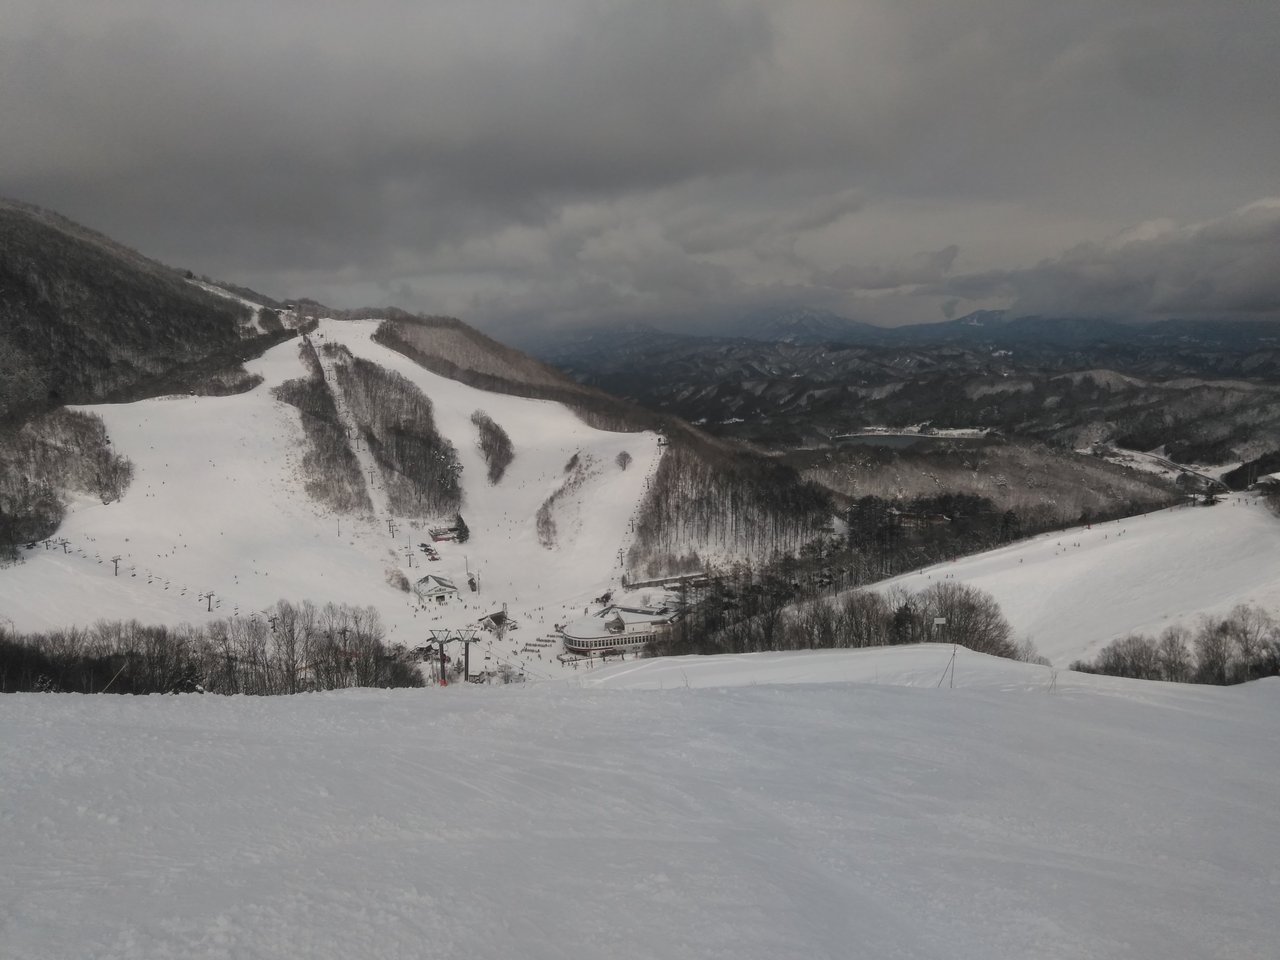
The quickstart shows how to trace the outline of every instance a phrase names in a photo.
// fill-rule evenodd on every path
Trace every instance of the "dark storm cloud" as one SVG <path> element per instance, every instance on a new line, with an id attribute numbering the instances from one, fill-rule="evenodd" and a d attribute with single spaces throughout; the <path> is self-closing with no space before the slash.
<path id="1" fill-rule="evenodd" d="M 365 301 L 452 312 L 493 327 L 642 316 L 684 318 L 772 306 L 817 305 L 885 323 L 934 319 L 946 304 L 1076 302 L 1081 309 L 1158 311 L 1178 303 L 1266 305 L 1265 237 L 1218 243 L 1198 286 L 1167 280 L 1142 296 L 1119 267 L 1113 282 L 1097 278 L 1115 250 L 1074 246 L 1160 216 L 1197 224 L 1276 192 L 1274 161 L 1280 146 L 1270 5 L 1196 0 L 1085 0 L 1067 5 L 1024 0 L 610 0 L 333 3 L 151 0 L 0 2 L 0 192 L 53 207 L 167 261 L 285 295 L 312 294 L 345 306 Z M 1171 265 L 1184 248 L 1169 240 L 1142 254 Z"/>

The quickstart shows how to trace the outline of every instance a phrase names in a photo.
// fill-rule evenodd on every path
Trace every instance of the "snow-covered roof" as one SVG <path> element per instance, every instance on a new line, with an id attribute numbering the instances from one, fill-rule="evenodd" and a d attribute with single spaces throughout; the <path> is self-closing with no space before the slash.
<path id="1" fill-rule="evenodd" d="M 593 614 L 578 619 L 564 626 L 561 631 L 566 636 L 577 639 L 601 638 L 613 635 L 643 631 L 658 625 L 670 623 L 677 617 L 678 611 L 668 607 L 652 608 L 630 607 L 611 605 Z"/>
<path id="2" fill-rule="evenodd" d="M 417 581 L 416 588 L 420 592 L 424 590 L 444 590 L 457 592 L 458 588 L 451 580 L 433 574 L 429 574 Z"/>

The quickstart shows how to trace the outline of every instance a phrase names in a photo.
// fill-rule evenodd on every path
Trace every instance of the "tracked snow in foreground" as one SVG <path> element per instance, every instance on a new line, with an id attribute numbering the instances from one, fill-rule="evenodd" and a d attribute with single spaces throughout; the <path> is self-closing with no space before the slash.
<path id="1" fill-rule="evenodd" d="M 435 375 L 369 339 L 378 322 L 324 322 L 316 333 L 317 342 L 336 342 L 414 381 L 432 402 L 437 429 L 454 444 L 463 467 L 463 514 L 472 535 L 467 544 L 439 543 L 440 562 L 427 562 L 415 545 L 429 539 L 426 523 L 397 522 L 393 538 L 386 517 L 333 516 L 306 495 L 298 468 L 303 442 L 297 411 L 271 397 L 270 387 L 303 374 L 296 340 L 275 347 L 245 367 L 265 382 L 248 393 L 227 397 L 167 397 L 133 403 L 85 407 L 104 418 L 114 450 L 135 462 L 135 478 L 121 501 L 105 505 L 86 498 L 74 504 L 58 534 L 70 546 L 24 551 L 25 563 L 0 571 L 1 612 L 20 630 L 90 624 L 99 618 L 175 623 L 254 613 L 282 598 L 376 606 L 393 642 L 421 644 L 432 627 L 463 627 L 506 603 L 522 630 L 493 654 L 524 663 L 530 676 L 551 676 L 563 668 L 519 651 L 527 640 L 580 612 L 581 605 L 619 580 L 633 514 L 661 453 L 654 433 L 612 433 L 591 428 L 558 403 L 493 394 Z M 490 486 L 471 416 L 483 409 L 510 435 L 516 455 L 500 484 Z M 411 581 L 431 572 L 449 578 L 462 589 L 462 599 L 427 609 L 387 583 L 387 570 L 400 569 Z M 586 482 L 556 502 L 557 541 L 549 549 L 538 542 L 535 517 L 542 502 L 566 481 L 565 464 L 580 453 Z M 480 574 L 480 593 L 467 590 L 467 570 Z M 634 460 L 625 472 L 614 461 L 624 449 Z M 122 557 L 117 577 L 111 559 Z"/>
<path id="2" fill-rule="evenodd" d="M 935 685 L 952 653 L 946 645 L 903 649 L 714 659 L 606 667 L 572 683 L 432 691 L 359 691 L 266 698 L 11 695 L 0 698 L 0 937 L 5 955 L 33 960 L 104 958 L 583 958 L 947 958 L 1273 958 L 1280 935 L 1280 772 L 1274 762 L 1274 734 L 1280 723 L 1280 680 L 1229 688 L 1189 687 L 1062 674 L 960 651 L 954 689 Z M 660 680 L 667 690 L 612 689 Z"/>
<path id="3" fill-rule="evenodd" d="M 566 680 L 577 687 L 637 690 L 732 687 L 762 684 L 864 683 L 930 687 L 954 684 L 958 678 L 967 689 L 992 686 L 1002 689 L 1043 689 L 1052 684 L 1056 690 L 1082 679 L 1091 690 L 1105 685 L 1105 681 L 1083 675 L 1055 672 L 1045 667 L 981 655 L 964 649 L 956 650 L 956 663 L 963 673 L 966 665 L 977 664 L 974 673 L 957 678 L 952 662 L 952 647 L 942 644 L 916 644 L 888 649 L 851 651 L 847 649 L 650 658 L 598 666 Z"/>
<path id="4" fill-rule="evenodd" d="M 1193 627 L 1199 614 L 1223 614 L 1239 603 L 1256 603 L 1280 613 L 1280 521 L 1256 495 L 1233 494 L 1214 507 L 1179 507 L 1125 519 L 1046 534 L 999 549 L 940 564 L 877 584 L 878 591 L 897 585 L 918 591 L 945 577 L 992 593 L 1018 637 L 1030 637 L 1042 655 L 1062 667 L 1079 658 L 1092 658 L 1105 643 L 1134 631 L 1155 633 L 1179 621 Z"/>

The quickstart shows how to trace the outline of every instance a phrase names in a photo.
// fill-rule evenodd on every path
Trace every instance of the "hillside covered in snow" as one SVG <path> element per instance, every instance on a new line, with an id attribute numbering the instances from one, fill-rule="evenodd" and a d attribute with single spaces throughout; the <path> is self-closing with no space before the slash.
<path id="1" fill-rule="evenodd" d="M 73 505 L 55 541 L 24 551 L 23 562 L 0 571 L 6 614 L 20 630 L 90 624 L 100 618 L 170 623 L 255 614 L 282 598 L 375 606 L 392 643 L 420 644 L 431 626 L 461 627 L 504 605 L 531 638 L 619 581 L 634 515 L 661 454 L 657 434 L 610 432 L 590 427 L 562 404 L 483 391 L 437 375 L 371 340 L 378 321 L 322 322 L 310 341 L 340 346 L 350 355 L 403 378 L 427 399 L 437 432 L 456 452 L 461 492 L 456 506 L 471 534 L 465 543 L 432 541 L 430 529 L 454 522 L 453 510 L 415 517 L 388 504 L 388 485 L 399 479 L 380 468 L 361 438 L 329 351 L 319 351 L 355 456 L 365 500 L 359 509 L 339 510 L 307 493 L 306 441 L 297 410 L 276 398 L 273 389 L 307 375 L 297 339 L 278 345 L 245 367 L 262 382 L 246 393 L 222 397 L 173 395 L 135 402 L 82 408 L 104 419 L 112 448 L 134 464 L 134 480 L 120 500 L 106 504 L 83 497 Z M 514 454 L 499 481 L 491 483 L 475 417 L 480 412 L 509 436 Z M 410 584 L 431 573 L 457 586 L 460 593 L 443 603 L 426 603 L 393 584 L 398 573 Z M 421 543 L 431 543 L 440 560 L 428 560 Z"/>
<path id="2" fill-rule="evenodd" d="M 32 960 L 104 958 L 584 958 L 945 958 L 1272 958 L 1280 932 L 1274 897 L 1280 878 L 1280 776 L 1273 761 L 1280 702 L 1275 679 L 1224 689 L 1085 677 L 959 651 L 952 686 L 940 682 L 953 651 L 943 644 L 907 648 L 626 662 L 551 684 L 421 691 L 359 691 L 279 697 L 9 695 L 0 699 L 0 849 L 0 926 L 6 955 Z"/>
<path id="3" fill-rule="evenodd" d="M 1223 615 L 1238 603 L 1257 604 L 1268 610 L 1280 609 L 1280 521 L 1260 496 L 1234 493 L 1213 507 L 1187 506 L 1044 534 L 997 549 L 932 566 L 877 584 L 882 592 L 898 587 L 919 590 L 941 579 L 966 584 L 992 594 L 1019 638 L 1030 638 L 1040 653 L 1059 666 L 1092 657 L 1110 641 L 1131 632 L 1157 633 L 1174 622 L 1193 626 L 1201 614 Z"/>

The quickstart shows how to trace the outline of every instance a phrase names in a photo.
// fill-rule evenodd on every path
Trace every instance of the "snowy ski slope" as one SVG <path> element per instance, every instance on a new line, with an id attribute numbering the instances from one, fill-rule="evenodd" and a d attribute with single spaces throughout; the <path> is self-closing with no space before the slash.
<path id="1" fill-rule="evenodd" d="M 993 594 L 1019 637 L 1030 637 L 1042 655 L 1061 667 L 1079 658 L 1091 659 L 1103 645 L 1132 631 L 1155 633 L 1178 621 L 1193 626 L 1199 614 L 1222 614 L 1238 603 L 1256 603 L 1280 613 L 1280 521 L 1256 495 L 1233 494 L 1214 507 L 1177 507 L 1130 518 L 1042 535 L 988 552 L 937 565 L 876 584 L 879 591 L 897 585 L 917 591 L 944 577 L 980 588 Z"/>
<path id="2" fill-rule="evenodd" d="M 661 453 L 655 433 L 616 434 L 588 427 L 560 404 L 483 392 L 431 373 L 369 340 L 378 323 L 324 321 L 314 337 L 338 343 L 414 381 L 432 401 L 438 430 L 456 446 L 463 468 L 464 516 L 472 534 L 468 543 L 438 545 L 441 561 L 430 563 L 414 548 L 428 537 L 425 524 L 398 523 L 394 539 L 385 515 L 337 518 L 305 495 L 299 470 L 302 436 L 296 410 L 271 398 L 270 387 L 303 374 L 296 341 L 280 345 L 246 367 L 265 381 L 249 393 L 228 397 L 167 397 L 126 404 L 85 407 L 104 418 L 114 448 L 135 463 L 135 479 L 122 500 L 105 506 L 88 498 L 74 505 L 58 535 L 69 545 L 25 552 L 26 562 L 0 571 L 0 613 L 24 631 L 90 623 L 99 618 L 175 623 L 254 613 L 282 598 L 369 604 L 380 610 L 391 642 L 422 643 L 430 627 L 462 627 L 505 603 L 521 627 L 497 654 L 525 660 L 531 677 L 563 669 L 519 648 L 618 581 L 631 518 Z M 516 456 L 499 485 L 489 485 L 471 415 L 483 409 L 511 436 Z M 463 599 L 429 610 L 386 583 L 388 569 L 401 569 L 411 581 L 431 572 L 450 578 L 463 590 Z M 585 484 L 556 503 L 557 543 L 552 550 L 538 544 L 535 516 L 544 499 L 565 481 L 564 464 L 577 452 L 590 466 Z M 467 570 L 480 574 L 480 594 L 466 590 Z M 634 458 L 625 472 L 614 461 L 623 449 Z M 122 557 L 117 577 L 110 558 Z"/>
<path id="3" fill-rule="evenodd" d="M 422 691 L 352 691 L 270 698 L 13 694 L 0 699 L 0 953 L 25 960 L 198 958 L 652 960 L 890 957 L 959 960 L 1212 957 L 1271 960 L 1280 941 L 1280 771 L 1274 762 L 1280 680 L 1216 689 L 1072 675 L 959 651 L 953 688 L 936 686 L 952 649 L 924 647 L 617 664 L 561 683 Z"/>
<path id="4" fill-rule="evenodd" d="M 67 545 L 25 552 L 26 563 L 0 571 L 0 617 L 22 631 L 89 624 L 100 618 L 172 623 L 255 614 L 281 598 L 371 604 L 381 612 L 391 642 L 418 646 L 434 627 L 462 627 L 505 603 L 520 627 L 500 645 L 486 641 L 479 664 L 514 663 L 533 679 L 565 675 L 552 646 L 533 642 L 582 612 L 589 600 L 617 583 L 634 513 L 661 454 L 656 435 L 611 433 L 590 428 L 559 404 L 487 393 L 431 373 L 369 340 L 378 321 L 322 322 L 315 340 L 337 342 L 415 382 L 434 404 L 437 427 L 459 450 L 470 543 L 439 545 L 441 561 L 430 564 L 414 547 L 427 538 L 426 523 L 389 526 L 379 482 L 372 483 L 373 515 L 335 517 L 306 496 L 299 471 L 303 439 L 296 410 L 271 398 L 270 387 L 304 373 L 295 342 L 282 344 L 247 366 L 265 382 L 246 394 L 228 397 L 171 397 L 87 408 L 103 417 L 115 448 L 135 463 L 135 480 L 121 501 L 106 506 L 87 498 L 75 503 L 58 535 Z M 1152 631 L 1249 601 L 1280 611 L 1280 523 L 1256 498 L 1236 495 L 1214 508 L 1183 508 L 1043 536 L 884 582 L 918 589 L 946 576 L 992 592 L 1016 630 L 1058 665 L 1094 655 L 1103 644 L 1132 630 Z M 510 434 L 517 452 L 500 484 L 489 486 L 470 417 L 482 409 Z M 464 590 L 460 601 L 428 609 L 388 584 L 387 573 L 398 570 L 413 581 L 430 572 L 449 578 Z M 538 544 L 537 507 L 566 481 L 564 466 L 575 453 L 588 465 L 586 482 L 556 500 L 557 543 L 551 550 Z M 624 449 L 635 459 L 625 473 L 614 462 Z M 479 574 L 480 594 L 466 590 L 467 572 Z"/>

